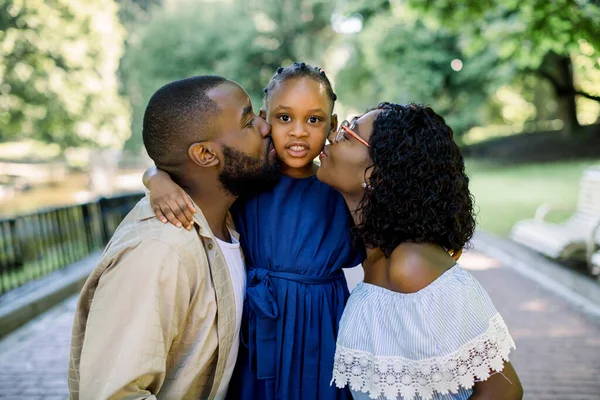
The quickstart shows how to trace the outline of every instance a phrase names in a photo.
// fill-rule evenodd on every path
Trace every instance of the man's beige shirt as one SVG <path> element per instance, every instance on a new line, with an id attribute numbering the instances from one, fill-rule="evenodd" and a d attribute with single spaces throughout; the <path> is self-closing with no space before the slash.
<path id="1" fill-rule="evenodd" d="M 196 230 L 178 229 L 170 224 L 163 224 L 156 218 L 147 197 L 139 202 L 118 228 L 104 252 L 99 263 L 84 285 L 79 300 L 73 328 L 69 374 L 70 399 L 214 399 L 221 382 L 234 336 L 236 317 L 234 294 L 226 261 L 201 211 L 194 215 Z"/>

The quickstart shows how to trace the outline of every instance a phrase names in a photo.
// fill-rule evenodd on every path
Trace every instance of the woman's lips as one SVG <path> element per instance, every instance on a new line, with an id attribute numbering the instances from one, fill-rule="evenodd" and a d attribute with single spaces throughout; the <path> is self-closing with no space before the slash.
<path id="1" fill-rule="evenodd" d="M 328 150 L 328 146 L 325 146 L 319 155 L 319 158 L 322 159 L 328 156 L 327 152 Z"/>

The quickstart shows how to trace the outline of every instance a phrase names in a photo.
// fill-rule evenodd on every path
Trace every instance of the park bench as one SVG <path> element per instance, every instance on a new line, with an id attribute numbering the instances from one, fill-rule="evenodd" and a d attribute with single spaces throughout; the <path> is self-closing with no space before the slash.
<path id="1" fill-rule="evenodd" d="M 587 261 L 590 272 L 596 275 L 600 274 L 600 268 L 594 268 L 592 262 L 600 261 L 600 256 L 594 254 L 597 248 L 594 244 L 598 243 L 598 239 L 600 219 L 600 166 L 594 166 L 585 170 L 580 181 L 579 199 L 576 210 L 572 216 L 563 223 L 552 223 L 545 221 L 545 217 L 555 208 L 546 204 L 541 205 L 537 210 L 534 219 L 520 221 L 513 228 L 511 234 L 512 240 L 556 260 L 570 260 Z"/>
<path id="2" fill-rule="evenodd" d="M 593 253 L 589 261 L 590 268 L 592 273 L 600 279 L 600 251 L 596 251 L 598 252 Z"/>
<path id="3" fill-rule="evenodd" d="M 595 229 L 590 236 L 587 249 L 588 263 L 589 268 L 593 276 L 597 276 L 600 281 L 600 223 L 598 223 Z"/>

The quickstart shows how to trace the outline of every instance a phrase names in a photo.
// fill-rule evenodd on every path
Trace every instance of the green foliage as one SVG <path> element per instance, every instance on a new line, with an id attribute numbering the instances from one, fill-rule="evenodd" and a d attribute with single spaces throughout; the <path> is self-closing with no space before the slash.
<path id="1" fill-rule="evenodd" d="M 132 150 L 139 150 L 142 146 L 141 132 L 144 109 L 151 95 L 161 86 L 170 81 L 200 74 L 218 74 L 238 82 L 245 88 L 251 97 L 257 113 L 262 101 L 263 89 L 278 66 L 299 60 L 318 64 L 321 44 L 317 38 L 330 36 L 329 23 L 331 11 L 327 1 L 295 1 L 282 3 L 274 0 L 266 0 L 254 3 L 197 3 L 186 1 L 176 2 L 152 13 L 149 23 L 137 26 L 128 43 L 128 51 L 122 62 L 121 72 L 125 90 L 133 108 L 132 136 L 126 147 Z"/>
<path id="2" fill-rule="evenodd" d="M 253 20 L 258 33 L 263 40 L 271 41 L 271 48 L 275 53 L 278 59 L 276 63 L 284 61 L 296 61 L 301 60 L 314 63 L 320 60 L 320 52 L 325 48 L 324 43 L 333 38 L 333 33 L 330 27 L 331 16 L 333 12 L 333 2 L 324 0 L 290 0 L 283 2 L 279 0 L 263 0 L 252 2 L 238 1 L 235 6 L 244 8 L 246 12 Z"/>
<path id="3" fill-rule="evenodd" d="M 232 7 L 217 5 L 198 5 L 194 6 L 190 4 L 183 9 L 162 10 L 154 15 L 150 23 L 139 27 L 139 35 L 129 39 L 129 49 L 122 63 L 122 75 L 125 85 L 125 90 L 131 102 L 133 111 L 132 128 L 133 134 L 127 148 L 138 149 L 142 147 L 141 135 L 143 115 L 148 100 L 157 89 L 170 81 L 201 74 L 219 74 L 237 81 L 245 88 L 256 95 L 260 92 L 261 53 L 265 49 L 255 45 L 256 31 L 252 22 L 241 10 Z M 235 20 L 236 24 L 228 24 L 226 36 L 222 30 L 224 21 Z M 260 98 L 254 95 L 253 101 L 255 105 Z"/>
<path id="4" fill-rule="evenodd" d="M 120 20 L 126 27 L 140 21 L 147 20 L 153 8 L 158 7 L 162 5 L 162 0 L 116 0 L 119 6 L 119 10 L 118 15 Z"/>
<path id="5" fill-rule="evenodd" d="M 128 105 L 118 96 L 119 84 L 116 73 L 122 49 L 124 32 L 117 19 L 117 7 L 113 0 L 90 0 L 83 2 L 64 0 L 45 1 L 41 0 L 0 0 L 0 107 L 1 141 L 17 138 L 31 138 L 59 144 L 62 148 L 84 144 L 119 148 L 130 134 Z"/>
<path id="6" fill-rule="evenodd" d="M 525 68 L 538 68 L 547 54 L 551 52 L 561 55 L 567 55 L 578 51 L 579 41 L 583 39 L 600 50 L 600 6 L 597 1 L 587 0 L 470 0 L 410 0 L 411 5 L 420 10 L 424 10 L 446 25 L 462 33 L 467 48 L 475 52 L 491 45 L 498 49 L 502 58 L 510 60 Z"/>
<path id="7" fill-rule="evenodd" d="M 511 68 L 497 66 L 497 55 L 487 50 L 468 57 L 461 51 L 458 41 L 458 36 L 445 29 L 428 26 L 417 16 L 405 10 L 392 9 L 368 19 L 364 30 L 356 39 L 354 56 L 337 77 L 337 89 L 344 104 L 350 103 L 361 110 L 382 101 L 407 102 L 420 102 L 432 105 L 435 110 L 445 117 L 458 135 L 480 122 L 485 113 L 486 100 L 497 86 L 511 77 Z M 451 67 L 453 60 L 461 60 L 455 62 L 456 71 Z"/>
<path id="8" fill-rule="evenodd" d="M 399 20 L 414 18 L 410 15 L 415 12 L 427 32 L 442 32 L 446 35 L 454 36 L 453 40 L 465 63 L 465 68 L 460 75 L 469 76 L 468 68 L 474 61 L 480 64 L 482 76 L 476 77 L 485 92 L 492 93 L 486 82 L 511 83 L 512 88 L 520 87 L 524 99 L 531 90 L 531 84 L 521 84 L 531 81 L 537 94 L 530 102 L 534 107 L 533 118 L 562 119 L 565 133 L 580 131 L 579 122 L 592 123 L 599 107 L 591 103 L 600 101 L 600 64 L 596 60 L 600 45 L 600 2 L 588 0 L 558 0 L 554 1 L 538 0 L 410 0 L 403 2 L 396 0 L 378 0 L 373 3 L 366 3 L 359 0 L 348 0 L 345 13 L 359 12 L 366 17 L 368 27 L 380 17 L 393 15 Z M 494 103 L 494 98 L 485 98 L 485 114 L 498 120 L 498 105 Z M 425 43 L 417 38 L 416 42 L 426 52 L 436 47 L 437 43 Z M 541 99 L 539 94 L 547 91 L 548 83 L 553 91 Z M 500 80 L 493 77 L 498 69 L 501 65 Z M 492 66 L 492 74 L 486 66 Z M 475 101 L 474 91 L 470 95 Z"/>
<path id="9" fill-rule="evenodd" d="M 521 74 L 533 74 L 544 79 L 552 85 L 557 103 L 556 116 L 564 122 L 563 132 L 570 133 L 580 131 L 578 118 L 590 121 L 589 111 L 581 111 L 583 98 L 600 102 L 600 81 L 586 79 L 589 75 L 593 75 L 600 71 L 600 63 L 593 62 L 588 65 L 580 60 L 583 53 L 589 48 L 588 57 L 600 48 L 600 2 L 592 0 L 489 0 L 483 1 L 473 0 L 443 1 L 421 0 L 410 0 L 411 5 L 431 16 L 460 34 L 463 47 L 466 51 L 472 53 L 491 48 L 495 50 L 504 61 L 515 66 Z M 572 65 L 574 59 L 579 59 L 576 66 Z M 574 76 L 575 69 L 578 76 Z"/>

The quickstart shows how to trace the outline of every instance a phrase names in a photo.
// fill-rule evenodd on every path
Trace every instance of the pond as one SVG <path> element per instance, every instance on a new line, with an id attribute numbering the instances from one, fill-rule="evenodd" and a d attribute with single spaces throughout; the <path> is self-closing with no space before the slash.
<path id="1" fill-rule="evenodd" d="M 97 198 L 98 194 L 90 190 L 89 183 L 89 175 L 85 173 L 79 173 L 77 174 L 70 174 L 60 183 L 53 185 L 37 186 L 25 191 L 13 191 L 9 189 L 0 190 L 0 218 L 31 213 L 38 210 L 60 206 L 76 204 L 87 202 Z M 114 194 L 124 192 L 139 191 L 143 189 L 141 179 L 143 171 L 139 170 L 132 170 L 128 171 L 121 171 L 116 180 Z"/>

